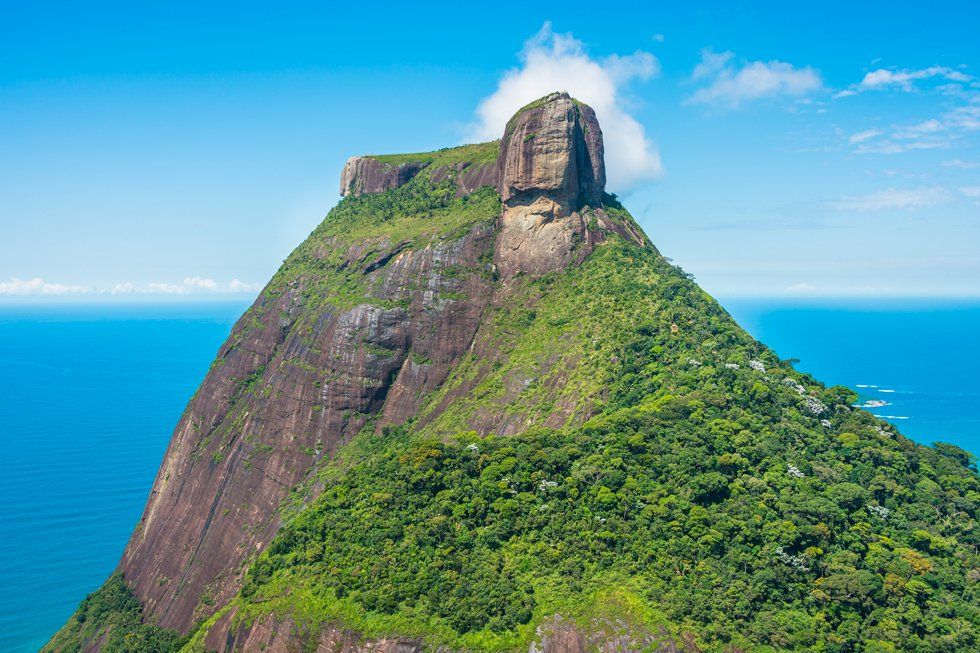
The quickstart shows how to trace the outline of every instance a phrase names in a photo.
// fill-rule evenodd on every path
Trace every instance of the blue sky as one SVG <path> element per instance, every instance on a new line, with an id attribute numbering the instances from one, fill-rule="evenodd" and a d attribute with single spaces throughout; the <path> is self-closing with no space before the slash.
<path id="1" fill-rule="evenodd" d="M 708 291 L 723 296 L 979 296 L 980 280 L 980 10 L 975 3 L 931 3 L 912 8 L 891 3 L 701 3 L 647 2 L 632 4 L 574 3 L 375 3 L 369 6 L 291 3 L 288 9 L 245 3 L 170 3 L 138 7 L 131 3 L 3 3 L 0 24 L 0 301 L 201 298 L 253 293 L 338 200 L 338 177 L 345 158 L 354 154 L 428 150 L 489 135 L 526 94 L 563 87 L 595 105 L 606 133 L 611 185 L 662 251 L 697 277 Z"/>

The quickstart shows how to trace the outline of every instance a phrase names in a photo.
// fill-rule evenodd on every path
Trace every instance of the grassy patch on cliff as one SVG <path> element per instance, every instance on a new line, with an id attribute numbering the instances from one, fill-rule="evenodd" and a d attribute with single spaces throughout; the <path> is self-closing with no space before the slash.
<path id="1" fill-rule="evenodd" d="M 442 149 L 430 152 L 381 155 L 369 155 L 370 158 L 389 165 L 396 166 L 408 163 L 421 163 L 434 169 L 443 166 L 450 166 L 461 163 L 473 165 L 481 165 L 493 163 L 497 160 L 499 152 L 499 141 L 486 142 Z"/>
<path id="2" fill-rule="evenodd" d="M 481 379 L 437 420 L 419 431 L 411 424 L 376 435 L 366 430 L 353 444 L 359 453 L 335 474 L 327 474 L 324 494 L 288 524 L 250 570 L 238 603 L 250 620 L 271 610 L 315 624 L 341 622 L 371 635 L 398 634 L 425 636 L 430 643 L 487 651 L 526 649 L 538 624 L 557 612 L 586 620 L 598 598 L 618 593 L 630 597 L 620 614 L 645 614 L 644 624 L 695 633 L 708 650 L 736 645 L 758 650 L 976 650 L 980 628 L 977 513 L 980 481 L 970 456 L 949 444 L 932 448 L 916 445 L 864 411 L 853 409 L 849 390 L 827 387 L 796 371 L 740 329 L 713 300 L 653 250 L 615 241 L 602 246 L 580 267 L 523 284 L 487 320 L 504 354 L 491 370 L 474 373 L 481 360 L 465 360 L 446 385 Z M 564 390 L 551 388 L 536 366 L 557 350 L 553 369 L 575 360 L 563 378 L 573 392 L 590 397 L 592 418 L 551 429 L 537 426 Z M 467 431 L 467 422 L 481 406 L 497 405 L 513 378 L 537 376 L 507 399 L 532 425 L 515 436 L 479 438 Z"/>
<path id="3" fill-rule="evenodd" d="M 399 248 L 405 250 L 421 249 L 433 243 L 462 237 L 479 224 L 493 221 L 500 212 L 499 197 L 494 189 L 485 187 L 463 197 L 456 197 L 456 186 L 450 179 L 434 184 L 425 170 L 409 183 L 390 192 L 343 198 L 305 241 L 291 254 L 263 292 L 263 298 L 269 301 L 292 288 L 298 288 L 305 297 L 307 306 L 323 305 L 346 309 L 360 303 L 378 303 L 371 295 L 370 280 L 365 274 L 363 266 Z"/>

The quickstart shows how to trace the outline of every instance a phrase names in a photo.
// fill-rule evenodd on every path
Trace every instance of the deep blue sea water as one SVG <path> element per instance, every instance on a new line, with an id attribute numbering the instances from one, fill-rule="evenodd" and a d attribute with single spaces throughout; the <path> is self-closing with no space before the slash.
<path id="1" fill-rule="evenodd" d="M 139 516 L 174 425 L 235 319 L 245 308 L 244 304 L 170 305 L 146 306 L 0 306 L 0 589 L 0 651 L 35 651 L 66 620 L 79 601 L 111 573 Z M 728 300 L 723 302 L 740 323 L 786 358 L 800 358 L 799 368 L 826 382 L 856 387 L 864 399 L 890 402 L 872 411 L 890 418 L 905 434 L 924 442 L 944 440 L 980 454 L 980 302 L 850 301 L 791 303 L 768 300 Z"/>
<path id="2" fill-rule="evenodd" d="M 37 651 L 89 592 L 97 588 L 114 567 L 139 516 L 176 421 L 207 370 L 215 352 L 244 308 L 241 304 L 208 305 L 0 307 L 0 589 L 0 652 Z"/>
<path id="3" fill-rule="evenodd" d="M 883 405 L 866 409 L 892 423 L 905 435 L 923 443 L 949 442 L 980 456 L 980 301 L 896 300 L 831 300 L 799 302 L 764 300 L 727 300 L 722 303 L 744 328 L 775 350 L 780 357 L 801 359 L 795 367 L 828 384 L 841 384 L 855 389 L 866 407 L 868 402 L 888 402 Z"/>

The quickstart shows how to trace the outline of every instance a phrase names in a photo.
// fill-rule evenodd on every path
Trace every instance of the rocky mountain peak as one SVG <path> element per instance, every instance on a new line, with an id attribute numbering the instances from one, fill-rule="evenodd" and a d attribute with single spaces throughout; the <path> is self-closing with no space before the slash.
<path id="1" fill-rule="evenodd" d="M 509 121 L 500 144 L 499 167 L 499 189 L 503 201 L 509 205 L 532 203 L 538 196 L 545 196 L 564 206 L 568 211 L 575 211 L 586 205 L 600 205 L 605 185 L 604 153 L 602 132 L 592 108 L 574 99 L 566 92 L 554 92 L 522 108 Z"/>
<path id="2" fill-rule="evenodd" d="M 602 204 L 605 182 L 604 151 L 602 132 L 593 110 L 564 92 L 554 92 L 531 103 L 517 112 L 508 123 L 500 143 L 498 185 L 503 205 L 494 261 L 505 280 L 521 275 L 539 276 L 583 261 L 610 231 L 617 231 L 626 238 L 642 244 L 643 238 L 611 219 Z"/>

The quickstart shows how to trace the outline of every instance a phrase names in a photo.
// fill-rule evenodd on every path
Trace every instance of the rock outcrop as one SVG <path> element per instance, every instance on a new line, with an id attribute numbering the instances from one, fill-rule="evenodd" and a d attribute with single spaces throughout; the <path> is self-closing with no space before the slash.
<path id="1" fill-rule="evenodd" d="M 366 156 L 356 156 L 350 158 L 346 163 L 341 174 L 340 189 L 341 196 L 355 196 L 367 193 L 378 193 L 399 187 L 407 183 L 426 166 L 425 162 L 409 162 L 395 165 L 383 162 L 375 158 Z"/>
<path id="2" fill-rule="evenodd" d="M 436 183 L 452 178 L 457 186 L 457 197 L 471 193 L 484 186 L 497 186 L 499 171 L 496 162 L 486 163 L 475 163 L 463 161 L 446 164 L 436 164 L 426 160 L 413 161 L 397 164 L 389 163 L 370 156 L 356 156 L 350 158 L 345 165 L 341 175 L 340 192 L 342 196 L 357 196 L 365 194 L 379 193 L 405 185 L 424 169 L 429 168 L 430 179 Z"/>
<path id="3" fill-rule="evenodd" d="M 493 291 L 488 275 L 447 275 L 446 270 L 478 270 L 493 250 L 493 264 L 506 279 L 520 272 L 539 275 L 584 258 L 607 231 L 620 229 L 600 207 L 604 176 L 601 132 L 591 109 L 558 92 L 515 115 L 499 147 L 500 159 L 491 163 L 415 161 L 392 164 L 370 157 L 355 157 L 346 162 L 340 188 L 345 196 L 381 192 L 402 186 L 424 171 L 434 183 L 453 178 L 461 195 L 487 185 L 498 185 L 507 201 L 497 226 L 480 226 L 465 236 L 415 251 L 408 242 L 362 242 L 348 247 L 340 266 L 359 270 L 368 279 L 374 301 L 311 317 L 304 306 L 302 282 L 275 298 L 263 293 L 220 350 L 217 361 L 177 427 L 143 517 L 124 554 L 120 568 L 155 623 L 182 631 L 237 592 L 246 560 L 265 547 L 280 526 L 279 505 L 319 459 L 327 457 L 374 418 L 379 426 L 404 422 L 417 411 L 424 397 L 441 383 L 473 341 Z M 314 323 L 308 332 L 296 326 L 305 321 Z M 446 295 L 461 297 L 453 302 L 438 299 Z M 473 425 L 483 433 L 493 425 Z"/>
<path id="4" fill-rule="evenodd" d="M 601 204 L 605 183 L 604 150 L 602 133 L 593 110 L 562 92 L 549 95 L 521 110 L 508 123 L 500 145 L 498 185 L 503 202 L 509 206 L 532 203 L 538 197 L 547 197 L 563 207 L 568 213 L 588 205 L 597 206 Z"/>
<path id="5" fill-rule="evenodd" d="M 500 145 L 498 186 L 504 206 L 495 251 L 495 260 L 505 281 L 520 273 L 539 276 L 582 261 L 609 232 L 619 230 L 601 206 L 605 182 L 604 151 L 602 133 L 593 110 L 562 92 L 549 95 L 524 108 L 509 121 Z"/>

